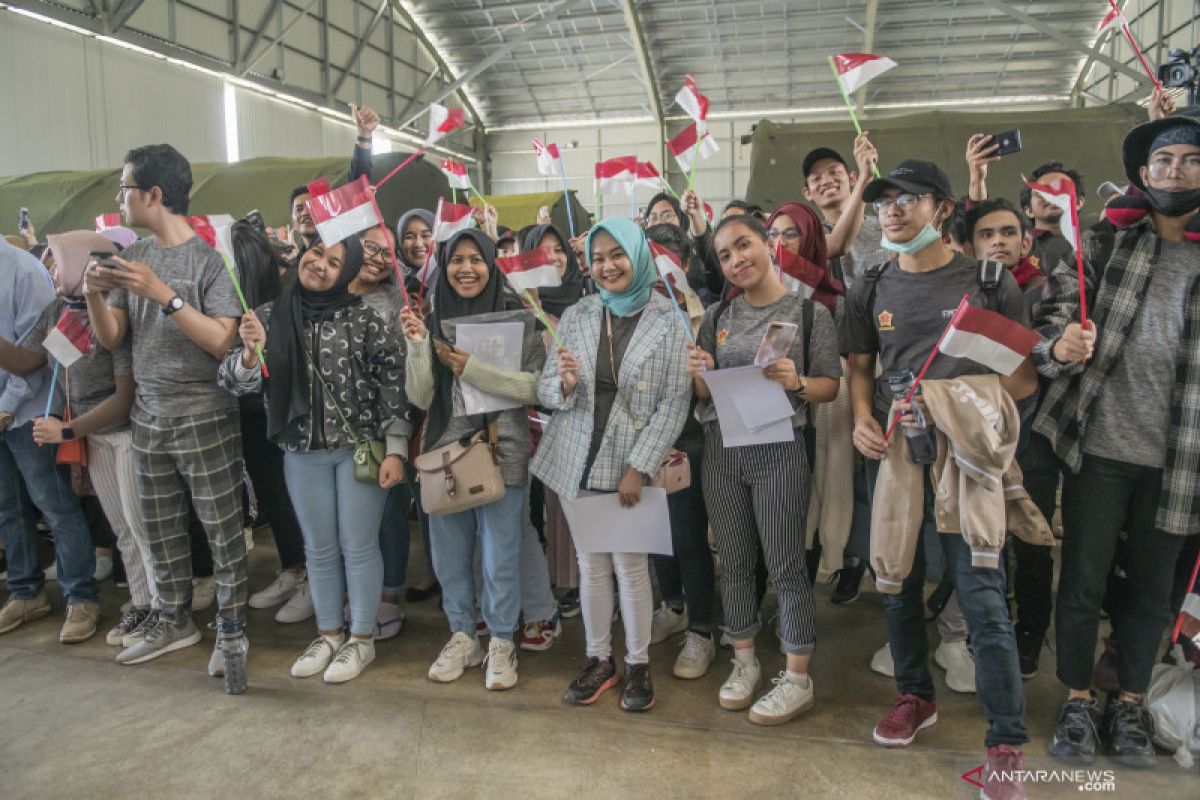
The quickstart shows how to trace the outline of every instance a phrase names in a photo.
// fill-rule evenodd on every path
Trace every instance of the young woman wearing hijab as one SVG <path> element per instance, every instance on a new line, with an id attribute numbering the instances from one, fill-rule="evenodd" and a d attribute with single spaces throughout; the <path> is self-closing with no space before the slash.
<path id="1" fill-rule="evenodd" d="M 427 673 L 434 682 L 451 682 L 486 659 L 476 634 L 475 554 L 479 546 L 483 579 L 482 616 L 491 634 L 486 660 L 485 688 L 496 690 L 511 688 L 517 681 L 517 657 L 513 638 L 518 625 L 521 602 L 520 552 L 531 442 L 526 406 L 536 404 L 538 380 L 546 354 L 532 317 L 506 287 L 504 276 L 495 264 L 495 244 L 484 232 L 472 228 L 456 234 L 438 248 L 439 269 L 428 329 L 418 314 L 406 309 L 401 319 L 408 345 L 406 388 L 412 404 L 428 410 L 422 451 L 434 450 L 490 427 L 489 420 L 495 420 L 498 436 L 496 455 L 506 490 L 501 499 L 457 513 L 430 516 L 433 561 L 452 635 Z M 520 321 L 525 324 L 520 372 L 506 372 L 443 342 L 454 342 L 457 324 Z M 490 415 L 465 414 L 462 383 L 522 405 Z"/>
<path id="2" fill-rule="evenodd" d="M 737 711 L 752 705 L 750 720 L 767 726 L 786 722 L 813 706 L 813 684 L 807 672 L 815 642 L 813 589 L 805 566 L 804 527 L 810 478 L 802 430 L 811 402 L 829 402 L 836 396 L 841 370 L 834 321 L 823 304 L 815 303 L 808 364 L 799 334 L 787 354 L 764 367 L 763 375 L 783 387 L 794 409 L 792 441 L 727 448 L 705 379 L 708 370 L 752 365 L 767 328 L 773 320 L 802 326 L 804 297 L 788 291 L 777 276 L 765 230 L 752 216 L 736 216 L 723 220 L 714 232 L 714 246 L 727 282 L 741 291 L 736 298 L 708 308 L 696 345 L 689 344 L 688 366 L 701 399 L 698 410 L 706 435 L 703 470 L 705 500 L 722 567 L 722 600 L 727 631 L 735 646 L 734 668 L 719 692 L 720 705 Z M 760 546 L 779 601 L 779 639 L 787 661 L 772 690 L 754 702 L 762 672 L 753 646 L 760 627 L 758 597 L 755 588 L 755 567 Z"/>
<path id="3" fill-rule="evenodd" d="M 304 536 L 309 578 L 319 634 L 290 669 L 293 677 L 309 677 L 323 672 L 326 683 L 339 683 L 353 679 L 375 658 L 373 639 L 383 571 L 377 534 L 388 489 L 403 480 L 403 458 L 411 432 L 404 393 L 404 368 L 399 341 L 380 316 L 347 289 L 362 267 L 363 252 L 359 237 L 352 236 L 331 247 L 317 241 L 300 258 L 295 279 L 290 279 L 276 301 L 244 316 L 240 328 L 242 346 L 231 351 L 222 362 L 218 381 L 235 395 L 263 391 L 266 399 L 268 436 L 284 450 L 284 473 Z M 378 486 L 355 480 L 355 445 L 363 439 L 386 440 L 386 456 L 380 469 Z M 350 596 L 350 638 L 343 638 L 343 595 Z M 268 378 L 264 379 L 255 345 L 266 351 Z"/>
<path id="4" fill-rule="evenodd" d="M 565 344 L 544 368 L 538 392 L 542 405 L 553 413 L 532 465 L 533 473 L 566 502 L 573 501 L 581 489 L 618 493 L 623 506 L 637 505 L 644 485 L 658 470 L 685 423 L 690 396 L 684 345 L 687 339 L 669 302 L 653 291 L 658 276 L 644 232 L 631 220 L 616 218 L 600 222 L 588 235 L 589 266 L 599 291 L 566 310 L 557 331 Z M 605 690 L 616 685 L 619 675 L 612 653 L 613 575 L 617 578 L 627 649 L 621 707 L 628 711 L 648 711 L 655 703 L 648 657 L 653 601 L 646 553 L 579 553 L 581 599 L 589 662 L 564 693 L 564 702 L 579 705 L 593 704 Z"/>
<path id="5" fill-rule="evenodd" d="M 401 216 L 396 227 L 398 254 L 400 260 L 406 289 L 414 300 L 420 292 L 422 272 L 427 271 L 431 275 L 435 264 L 428 258 L 435 245 L 433 237 L 434 214 L 426 209 L 412 209 Z"/>

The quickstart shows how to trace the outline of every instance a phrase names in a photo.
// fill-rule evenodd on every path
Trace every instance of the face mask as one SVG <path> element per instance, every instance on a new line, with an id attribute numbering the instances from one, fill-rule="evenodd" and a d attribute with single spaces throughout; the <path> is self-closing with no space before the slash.
<path id="1" fill-rule="evenodd" d="M 1175 217 L 1182 216 L 1200 207 L 1200 189 L 1195 189 L 1180 191 L 1171 191 L 1147 188 L 1146 195 L 1152 209 L 1168 217 Z"/>
<path id="2" fill-rule="evenodd" d="M 900 254 L 912 254 L 920 251 L 937 241 L 941 240 L 941 233 L 928 222 L 919 234 L 907 242 L 899 243 L 890 241 L 885 235 L 881 241 L 881 246 L 885 249 Z"/>

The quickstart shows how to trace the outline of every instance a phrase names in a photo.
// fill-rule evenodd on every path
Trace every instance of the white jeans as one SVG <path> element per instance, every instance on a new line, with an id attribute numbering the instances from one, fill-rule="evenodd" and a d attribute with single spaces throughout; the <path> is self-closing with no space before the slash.
<path id="1" fill-rule="evenodd" d="M 130 430 L 103 434 L 92 434 L 87 437 L 88 455 L 88 473 L 104 513 L 115 533 L 126 574 L 133 605 L 138 608 L 159 607 L 159 596 L 153 580 L 154 564 L 148 547 L 141 512 Z"/>
<path id="2" fill-rule="evenodd" d="M 619 589 L 622 620 L 626 635 L 626 664 L 647 664 L 653 609 L 653 601 L 647 554 L 619 553 L 597 553 L 587 554 L 580 552 L 578 558 L 580 573 L 580 598 L 587 643 L 587 656 L 606 659 L 612 656 L 613 575 L 615 570 Z"/>

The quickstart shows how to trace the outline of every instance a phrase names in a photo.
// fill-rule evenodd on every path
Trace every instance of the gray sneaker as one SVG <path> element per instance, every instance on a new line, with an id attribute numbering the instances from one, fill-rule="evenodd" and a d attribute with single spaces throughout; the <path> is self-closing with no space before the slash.
<path id="1" fill-rule="evenodd" d="M 173 624 L 159 616 L 153 625 L 147 627 L 144 638 L 121 652 L 116 659 L 118 663 L 125 665 L 133 665 L 146 662 L 166 654 L 198 643 L 203 637 L 190 617 L 180 625 Z"/>

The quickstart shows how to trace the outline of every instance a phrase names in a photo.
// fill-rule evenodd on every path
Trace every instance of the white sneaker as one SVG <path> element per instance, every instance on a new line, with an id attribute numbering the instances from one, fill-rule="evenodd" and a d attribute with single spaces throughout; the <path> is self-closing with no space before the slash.
<path id="1" fill-rule="evenodd" d="M 356 638 L 350 638 L 342 645 L 324 673 L 323 680 L 327 683 L 343 683 L 351 680 L 359 675 L 375 658 L 374 642 L 370 639 Z"/>
<path id="2" fill-rule="evenodd" d="M 114 566 L 112 552 L 105 554 L 96 553 L 95 557 L 95 563 L 94 580 L 97 582 L 102 582 L 108 579 L 113 573 Z"/>
<path id="3" fill-rule="evenodd" d="M 215 580 L 212 576 L 204 578 L 193 578 L 192 611 L 201 611 L 207 609 L 212 606 L 216 598 L 216 587 Z"/>
<path id="4" fill-rule="evenodd" d="M 935 662 L 946 671 L 945 680 L 947 687 L 954 691 L 962 693 L 976 693 L 976 669 L 974 660 L 965 641 L 951 643 L 943 642 L 938 646 L 935 652 Z"/>
<path id="5" fill-rule="evenodd" d="M 250 608 L 261 609 L 277 606 L 289 600 L 295 593 L 300 583 L 305 580 L 303 571 L 298 574 L 292 571 L 282 570 L 277 573 L 275 579 L 266 587 L 250 596 L 248 601 Z"/>
<path id="6" fill-rule="evenodd" d="M 761 668 L 757 659 L 750 664 L 744 664 L 735 657 L 732 661 L 733 669 L 729 677 L 719 690 L 719 702 L 722 708 L 730 710 L 743 710 L 753 702 L 754 693 L 761 681 Z"/>
<path id="7" fill-rule="evenodd" d="M 785 672 L 780 672 L 778 677 L 773 679 L 774 688 L 755 703 L 749 714 L 750 721 L 760 725 L 780 725 L 811 709 L 815 702 L 813 684 L 810 676 L 804 675 L 797 679 L 790 679 Z"/>
<path id="8" fill-rule="evenodd" d="M 293 664 L 290 671 L 291 676 L 297 678 L 307 678 L 325 671 L 344 642 L 344 638 L 340 633 L 337 637 L 331 638 L 320 635 L 314 639 L 298 659 Z"/>
<path id="9" fill-rule="evenodd" d="M 658 644 L 673 635 L 687 630 L 689 622 L 686 609 L 682 612 L 676 612 L 665 602 L 660 604 L 659 608 L 653 612 L 651 630 L 650 644 Z"/>
<path id="10" fill-rule="evenodd" d="M 315 611 L 307 578 L 298 584 L 294 593 L 291 597 L 278 611 L 275 616 L 277 622 L 283 624 L 289 624 L 302 622 L 314 616 Z"/>
<path id="11" fill-rule="evenodd" d="M 895 678 L 895 672 L 894 662 L 889 643 L 885 643 L 882 647 L 873 654 L 870 665 L 872 671 L 890 678 Z"/>
<path id="12" fill-rule="evenodd" d="M 447 683 L 459 679 L 466 668 L 478 666 L 482 663 L 485 654 L 477 638 L 461 632 L 455 632 L 430 668 L 428 674 L 429 679 L 438 682 Z"/>
<path id="13" fill-rule="evenodd" d="M 516 685 L 518 679 L 517 668 L 517 651 L 513 641 L 496 637 L 491 637 L 486 660 L 485 688 L 489 690 L 504 690 L 509 689 Z"/>
<path id="14" fill-rule="evenodd" d="M 716 647 L 711 636 L 705 636 L 693 631 L 687 631 L 682 644 L 682 649 L 675 662 L 673 669 L 675 677 L 683 679 L 697 679 L 704 676 L 716 658 Z"/>

